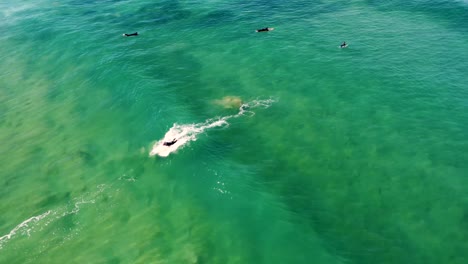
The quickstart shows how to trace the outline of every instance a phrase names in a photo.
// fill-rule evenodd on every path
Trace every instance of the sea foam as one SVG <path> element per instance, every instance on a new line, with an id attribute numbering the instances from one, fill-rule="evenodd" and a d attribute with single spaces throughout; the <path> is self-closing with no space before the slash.
<path id="1" fill-rule="evenodd" d="M 169 130 L 162 139 L 156 142 L 153 146 L 148 156 L 153 156 L 157 155 L 162 157 L 166 157 L 191 141 L 196 141 L 198 135 L 211 128 L 220 127 L 225 127 L 229 126 L 228 120 L 232 118 L 237 118 L 246 115 L 253 116 L 255 113 L 251 110 L 258 107 L 267 108 L 276 101 L 272 99 L 267 99 L 263 100 L 255 100 L 241 105 L 238 114 L 209 119 L 201 123 L 191 124 L 179 124 L 175 123 Z M 164 142 L 170 142 L 174 140 L 178 140 L 173 145 L 169 146 L 164 145 Z"/>

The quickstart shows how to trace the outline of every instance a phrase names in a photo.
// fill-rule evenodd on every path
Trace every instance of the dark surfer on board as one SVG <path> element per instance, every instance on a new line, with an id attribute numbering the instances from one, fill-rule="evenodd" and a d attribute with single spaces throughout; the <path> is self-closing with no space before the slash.
<path id="1" fill-rule="evenodd" d="M 122 35 L 127 37 L 134 36 L 138 36 L 138 32 L 136 32 L 129 34 L 125 33 Z"/>
<path id="2" fill-rule="evenodd" d="M 348 46 L 346 42 L 344 40 L 343 42 L 340 46 L 340 48 L 346 48 Z"/>
<path id="3" fill-rule="evenodd" d="M 266 27 L 267 28 L 257 29 L 256 32 L 265 32 L 274 30 L 274 28 L 270 28 Z"/>
<path id="4" fill-rule="evenodd" d="M 177 139 L 173 139 L 172 141 L 168 142 L 163 142 L 163 145 L 166 146 L 170 146 L 176 143 L 177 141 Z"/>

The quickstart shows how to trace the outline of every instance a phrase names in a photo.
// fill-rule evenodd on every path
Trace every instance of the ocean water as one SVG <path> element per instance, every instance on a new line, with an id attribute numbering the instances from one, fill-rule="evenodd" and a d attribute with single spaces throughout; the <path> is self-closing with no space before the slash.
<path id="1" fill-rule="evenodd" d="M 468 263 L 468 2 L 463 0 L 365 1 L 318 0 L 186 1 L 2 0 L 0 10 L 0 263 L 420 263 Z M 275 27 L 272 32 L 254 33 L 256 28 Z M 167 148 L 161 142 L 179 140 Z M 121 36 L 138 31 L 138 37 Z M 348 48 L 338 48 L 346 40 Z"/>

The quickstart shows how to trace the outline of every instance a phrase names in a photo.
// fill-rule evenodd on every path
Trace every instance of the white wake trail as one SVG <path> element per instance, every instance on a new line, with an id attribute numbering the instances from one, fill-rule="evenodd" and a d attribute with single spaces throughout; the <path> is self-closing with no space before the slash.
<path id="1" fill-rule="evenodd" d="M 245 115 L 249 115 L 251 116 L 255 114 L 251 109 L 259 107 L 268 108 L 271 104 L 275 102 L 273 99 L 268 99 L 264 100 L 256 100 L 242 104 L 237 114 L 216 118 L 209 119 L 202 123 L 192 124 L 179 124 L 175 123 L 169 130 L 162 139 L 156 142 L 153 146 L 148 156 L 153 156 L 157 155 L 162 157 L 166 157 L 191 141 L 196 141 L 198 135 L 211 128 L 227 126 L 229 125 L 228 120 L 232 118 L 236 118 Z M 175 140 L 177 141 L 170 146 L 164 145 L 164 142 L 171 142 Z"/>

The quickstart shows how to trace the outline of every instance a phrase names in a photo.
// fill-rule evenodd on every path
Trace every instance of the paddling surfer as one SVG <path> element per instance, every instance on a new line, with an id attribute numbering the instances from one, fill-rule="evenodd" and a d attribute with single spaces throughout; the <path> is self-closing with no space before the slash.
<path id="1" fill-rule="evenodd" d="M 264 32 L 271 31 L 275 28 L 271 28 L 265 27 L 267 28 L 257 29 L 256 32 Z"/>
<path id="2" fill-rule="evenodd" d="M 138 36 L 138 32 L 133 32 L 135 33 L 128 34 L 126 33 L 122 35 L 128 37 L 133 36 Z"/>

